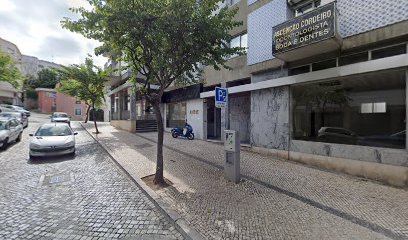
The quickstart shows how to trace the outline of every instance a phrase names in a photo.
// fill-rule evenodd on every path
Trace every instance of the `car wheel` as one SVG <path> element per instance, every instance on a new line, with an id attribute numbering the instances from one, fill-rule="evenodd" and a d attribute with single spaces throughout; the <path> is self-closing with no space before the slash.
<path id="1" fill-rule="evenodd" d="M 1 148 L 2 150 L 6 150 L 8 146 L 8 138 L 6 138 L 3 142 L 3 146 Z"/>
<path id="2" fill-rule="evenodd" d="M 16 141 L 16 142 L 20 142 L 22 139 L 22 133 L 20 133 L 17 138 Z"/>

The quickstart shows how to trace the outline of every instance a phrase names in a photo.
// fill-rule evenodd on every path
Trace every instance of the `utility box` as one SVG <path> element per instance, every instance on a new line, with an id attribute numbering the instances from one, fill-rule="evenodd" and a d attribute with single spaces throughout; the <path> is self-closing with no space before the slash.
<path id="1" fill-rule="evenodd" d="M 240 143 L 239 132 L 237 131 L 230 130 L 226 130 L 224 131 L 225 137 L 224 145 L 225 155 L 225 161 L 224 166 L 225 178 L 230 181 L 237 183 L 240 181 Z"/>

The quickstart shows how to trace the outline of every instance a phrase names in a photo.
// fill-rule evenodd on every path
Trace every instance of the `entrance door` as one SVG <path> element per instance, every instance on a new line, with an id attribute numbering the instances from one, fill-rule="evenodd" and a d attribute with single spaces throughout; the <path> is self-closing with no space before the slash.
<path id="1" fill-rule="evenodd" d="M 220 140 L 221 138 L 221 109 L 215 107 L 215 102 L 214 98 L 207 98 L 207 139 L 211 139 Z"/>

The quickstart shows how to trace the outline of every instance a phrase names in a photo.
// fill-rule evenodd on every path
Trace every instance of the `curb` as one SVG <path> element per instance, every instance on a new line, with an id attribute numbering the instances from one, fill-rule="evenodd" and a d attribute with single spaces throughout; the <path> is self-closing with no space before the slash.
<path id="1" fill-rule="evenodd" d="M 103 148 L 108 155 L 115 163 L 142 191 L 154 204 L 157 208 L 175 227 L 181 234 L 185 239 L 192 240 L 204 240 L 203 236 L 196 230 L 176 211 L 161 197 L 143 182 L 139 177 L 134 174 L 129 173 L 116 159 L 111 153 L 109 148 L 105 144 L 100 142 L 95 136 L 86 129 L 82 122 L 79 122 L 82 128 Z"/>

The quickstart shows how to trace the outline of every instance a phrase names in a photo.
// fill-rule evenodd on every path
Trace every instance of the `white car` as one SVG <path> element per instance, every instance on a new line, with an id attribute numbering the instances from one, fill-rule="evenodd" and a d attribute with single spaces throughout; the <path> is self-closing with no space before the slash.
<path id="1" fill-rule="evenodd" d="M 75 136 L 77 133 L 72 131 L 72 130 L 67 124 L 59 123 L 46 123 L 37 130 L 35 134 L 30 134 L 32 137 L 29 147 L 30 149 L 29 154 L 30 160 L 36 157 L 45 156 L 54 156 L 70 154 L 71 155 L 75 155 Z"/>
<path id="2" fill-rule="evenodd" d="M 23 108 L 18 106 L 3 104 L 1 104 L 0 107 L 1 107 L 3 111 L 11 111 L 23 113 L 28 117 L 31 115 L 30 111 L 26 110 Z"/>
<path id="3" fill-rule="evenodd" d="M 61 122 L 68 123 L 69 126 L 70 124 L 70 118 L 67 113 L 61 112 L 54 112 L 53 115 L 49 116 L 51 117 L 51 122 Z"/>
<path id="4" fill-rule="evenodd" d="M 13 118 L 14 119 L 4 118 L 0 118 L 0 146 L 3 150 L 7 148 L 8 144 L 14 141 L 18 142 L 21 141 L 22 137 L 23 127 L 19 121 Z"/>
<path id="5" fill-rule="evenodd" d="M 24 113 L 18 112 L 1 112 L 0 114 L 0 118 L 14 118 L 21 122 L 21 124 L 23 125 L 23 129 L 24 128 L 28 127 L 28 121 L 27 117 Z"/>

